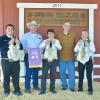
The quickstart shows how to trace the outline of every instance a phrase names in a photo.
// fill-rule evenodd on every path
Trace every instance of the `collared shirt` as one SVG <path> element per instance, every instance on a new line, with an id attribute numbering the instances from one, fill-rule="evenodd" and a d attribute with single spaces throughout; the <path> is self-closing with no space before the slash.
<path id="1" fill-rule="evenodd" d="M 74 32 L 73 31 L 69 31 L 67 35 L 66 35 L 63 33 L 58 33 L 56 36 L 56 37 L 60 42 L 62 46 L 62 50 L 60 52 L 59 50 L 59 55 L 60 59 L 62 59 L 66 61 L 66 60 L 70 60 L 75 58 L 75 54 L 74 56 L 75 52 L 74 54 L 74 48 L 77 40 Z"/>
<path id="2" fill-rule="evenodd" d="M 47 54 L 48 54 L 49 47 L 50 49 L 50 45 L 49 42 L 46 46 L 46 40 L 44 40 L 40 46 L 41 49 L 45 49 L 45 50 L 44 54 L 43 59 L 51 58 L 52 60 L 54 58 L 55 59 L 59 58 L 57 56 L 57 50 L 61 50 L 62 48 L 61 44 L 60 44 L 59 40 L 55 39 L 55 43 L 52 43 L 52 49 L 53 51 L 51 55 L 50 56 L 49 58 Z"/>
<path id="3" fill-rule="evenodd" d="M 21 41 L 22 44 L 24 49 L 27 48 L 39 48 L 39 46 L 42 42 L 43 40 L 41 35 L 37 33 L 33 34 L 32 32 L 27 32 L 29 33 L 26 33 L 22 36 Z"/>
<path id="4" fill-rule="evenodd" d="M 93 42 L 91 41 L 90 41 L 88 49 L 89 49 L 89 57 L 92 56 L 95 51 L 95 47 Z M 84 48 L 84 42 L 82 42 L 79 46 L 79 42 L 78 42 L 75 47 L 74 49 L 75 53 L 78 53 L 79 52 L 81 48 Z"/>
<path id="5" fill-rule="evenodd" d="M 61 50 L 62 48 L 61 44 L 60 44 L 59 40 L 55 39 L 55 43 L 53 44 L 56 48 L 57 50 Z M 49 44 L 46 45 L 45 43 L 46 41 L 45 39 L 40 46 L 40 48 L 44 48 L 42 49 L 46 48 L 47 50 L 49 48 Z"/>
<path id="6" fill-rule="evenodd" d="M 8 39 L 9 38 L 13 38 L 13 35 L 9 35 L 7 34 Z"/>

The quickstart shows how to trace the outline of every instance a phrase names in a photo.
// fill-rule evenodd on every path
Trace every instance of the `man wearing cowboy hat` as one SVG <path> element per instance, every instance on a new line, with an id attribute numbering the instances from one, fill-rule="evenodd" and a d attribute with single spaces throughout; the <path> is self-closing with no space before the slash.
<path id="1" fill-rule="evenodd" d="M 39 48 L 39 46 L 43 40 L 41 35 L 37 33 L 37 29 L 39 28 L 40 24 L 39 24 L 35 21 L 34 20 L 26 24 L 28 29 L 30 30 L 30 31 L 24 34 L 21 39 L 21 42 L 23 46 L 25 54 L 24 61 L 26 68 L 25 83 L 25 92 L 30 93 L 31 91 L 30 90 L 30 86 L 31 76 L 32 74 L 33 84 L 33 88 L 36 90 L 38 90 L 38 68 L 29 68 L 28 53 L 28 49 L 31 48 Z"/>

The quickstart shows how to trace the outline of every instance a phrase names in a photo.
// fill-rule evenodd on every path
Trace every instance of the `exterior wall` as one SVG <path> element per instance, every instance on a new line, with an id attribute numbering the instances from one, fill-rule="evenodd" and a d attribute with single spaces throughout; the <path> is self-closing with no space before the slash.
<path id="1" fill-rule="evenodd" d="M 98 4 L 98 8 L 99 9 L 95 10 L 95 18 L 94 16 L 95 20 L 94 31 L 95 31 L 94 36 L 94 40 L 96 48 L 96 53 L 99 54 L 100 54 L 100 48 L 98 40 L 99 40 L 100 34 L 99 35 L 100 30 L 99 25 L 100 27 L 100 20 L 98 20 L 100 17 L 100 6 L 99 8 L 100 4 L 100 1 L 98 0 L 66 0 L 68 1 L 64 0 L 60 0 L 62 1 L 56 0 L 0 0 L 0 35 L 4 34 L 5 32 L 4 33 L 4 28 L 6 24 L 10 23 L 14 25 L 16 29 L 15 32 L 15 33 L 18 37 L 19 25 L 18 27 L 19 17 L 18 19 L 19 10 L 16 6 L 16 3 L 26 3 L 24 2 L 32 3 L 36 3 L 34 2 L 39 3 L 41 2 L 44 3 L 42 2 L 47 3 L 45 2 L 49 3 L 53 2 L 52 3 L 56 2 L 59 3 L 57 2 L 68 3 L 82 3 L 86 4 L 84 3 L 89 4 Z M 77 33 L 79 35 L 82 29 L 82 27 L 74 27 L 73 30 L 75 30 Z M 99 74 L 100 76 L 100 71 L 97 70 L 100 70 L 100 66 L 99 68 L 94 69 L 94 74 Z M 39 31 L 41 30 L 41 34 L 45 34 L 43 33 L 45 32 L 47 28 L 46 26 L 44 30 L 44 27 L 41 27 L 41 29 Z M 95 64 L 100 64 L 100 58 L 99 58 L 95 60 Z M 55 28 L 57 32 L 62 31 L 61 28 L 57 27 L 53 27 Z"/>
<path id="2" fill-rule="evenodd" d="M 3 0 L 0 0 L 0 36 L 3 31 Z"/>
<path id="3" fill-rule="evenodd" d="M 52 0 L 52 1 L 50 0 L 46 1 L 48 0 L 41 1 L 43 0 L 0 0 L 0 34 L 4 33 L 4 26 L 9 23 L 11 23 L 15 25 L 16 29 L 16 31 L 15 31 L 18 36 L 18 19 L 19 21 L 18 14 L 18 8 L 16 7 L 16 3 L 19 2 L 34 2 L 32 3 L 37 2 L 42 2 L 40 1 L 45 2 L 58 2 L 58 0 Z M 99 5 L 100 5 L 100 1 L 98 0 L 92 0 L 94 1 L 88 0 L 69 0 L 65 1 L 67 0 L 62 0 L 62 2 L 69 3 L 85 3 L 89 4 L 87 3 L 94 4 L 92 3 L 97 4 L 98 4 L 98 10 L 95 10 L 95 28 L 94 26 L 95 32 L 95 36 L 94 38 L 96 46 L 96 53 L 100 53 L 100 47 L 98 41 L 95 40 L 99 40 L 99 35 L 98 37 L 100 29 L 99 27 L 100 25 L 100 20 L 98 20 L 100 17 L 100 12 L 99 14 L 100 10 Z M 78 32 L 80 33 L 80 30 L 78 29 L 79 31 Z"/>

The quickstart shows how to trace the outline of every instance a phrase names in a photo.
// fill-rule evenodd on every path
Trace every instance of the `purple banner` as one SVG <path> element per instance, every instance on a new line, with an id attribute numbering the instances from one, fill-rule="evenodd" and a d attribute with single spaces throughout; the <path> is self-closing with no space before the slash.
<path id="1" fill-rule="evenodd" d="M 29 68 L 36 68 L 40 67 L 41 69 L 42 65 L 42 61 L 41 58 L 40 49 L 38 48 L 30 48 L 29 51 Z"/>

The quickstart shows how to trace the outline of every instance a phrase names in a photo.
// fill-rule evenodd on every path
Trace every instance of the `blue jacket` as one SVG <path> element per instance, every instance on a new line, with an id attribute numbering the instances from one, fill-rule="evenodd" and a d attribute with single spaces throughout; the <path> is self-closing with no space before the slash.
<path id="1" fill-rule="evenodd" d="M 9 41 L 12 39 L 10 38 L 6 35 L 4 35 L 0 37 L 0 47 L 1 57 L 4 58 L 8 58 L 7 55 L 7 53 L 9 49 Z M 20 49 L 23 49 L 22 45 L 20 43 Z"/>

